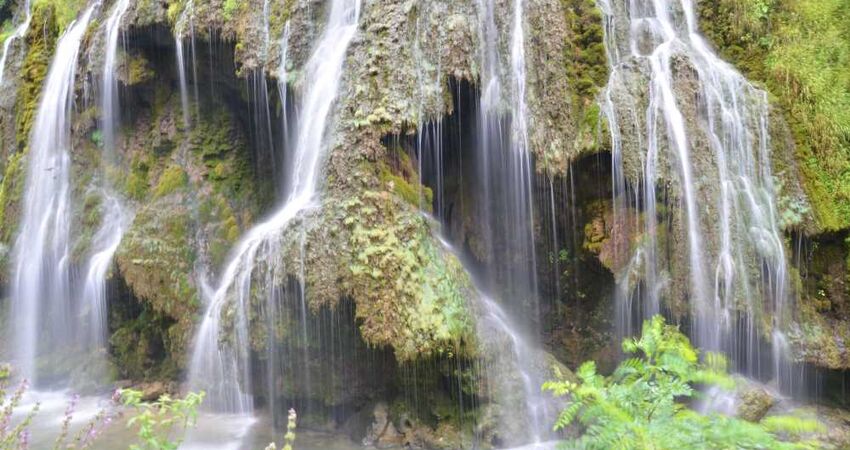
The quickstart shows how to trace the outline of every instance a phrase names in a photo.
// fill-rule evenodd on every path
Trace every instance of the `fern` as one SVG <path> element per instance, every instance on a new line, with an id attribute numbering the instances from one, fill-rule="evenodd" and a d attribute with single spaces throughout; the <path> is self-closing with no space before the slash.
<path id="1" fill-rule="evenodd" d="M 667 325 L 662 317 L 658 316 L 644 322 L 640 339 L 626 339 L 623 343 L 624 352 L 634 355 L 621 363 L 609 378 L 598 373 L 593 361 L 583 363 L 576 372 L 579 382 L 571 382 L 558 374 L 558 379 L 544 383 L 543 388 L 557 396 L 569 396 L 569 403 L 556 420 L 554 430 L 560 430 L 576 423 L 584 429 L 580 437 L 566 443 L 566 448 L 591 449 L 685 449 L 703 448 L 726 449 L 791 449 L 814 448 L 813 442 L 799 441 L 799 436 L 817 431 L 821 428 L 817 422 L 796 417 L 780 416 L 769 417 L 759 424 L 717 414 L 702 415 L 686 406 L 686 401 L 696 395 L 695 385 L 712 385 L 728 388 L 734 387 L 733 379 L 728 375 L 726 360 L 721 354 L 706 353 L 701 363 L 699 353 L 676 327 Z"/>

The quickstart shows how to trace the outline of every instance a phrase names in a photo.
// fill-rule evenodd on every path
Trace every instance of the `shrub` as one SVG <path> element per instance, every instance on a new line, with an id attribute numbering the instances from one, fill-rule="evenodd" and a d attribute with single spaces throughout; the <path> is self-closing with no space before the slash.
<path id="1" fill-rule="evenodd" d="M 708 353 L 700 363 L 697 351 L 677 328 L 666 324 L 663 318 L 658 316 L 644 322 L 641 339 L 625 339 L 622 350 L 634 356 L 621 363 L 610 377 L 597 374 L 595 362 L 584 362 L 577 372 L 578 383 L 562 379 L 545 383 L 543 388 L 559 396 L 570 395 L 570 401 L 557 420 L 554 429 L 562 429 L 576 422 L 583 427 L 582 436 L 567 443 L 570 448 L 605 449 L 681 449 L 704 448 L 785 449 L 816 448 L 813 442 L 788 442 L 780 439 L 818 430 L 820 426 L 817 422 L 789 416 L 767 417 L 760 424 L 718 414 L 701 414 L 687 407 L 684 402 L 696 395 L 695 385 L 716 385 L 729 389 L 734 383 L 726 372 L 725 359 L 719 355 Z"/>
<path id="2" fill-rule="evenodd" d="M 175 450 L 182 444 L 185 432 L 188 428 L 195 425 L 197 417 L 197 408 L 203 402 L 204 392 L 196 393 L 189 392 L 183 399 L 175 399 L 166 394 L 161 396 L 157 401 L 149 403 L 142 401 L 143 394 L 139 391 L 130 389 L 120 391 L 120 395 L 123 405 L 134 410 L 135 414 L 127 423 L 128 427 L 137 427 L 138 444 L 134 444 L 128 447 L 132 450 Z M 175 426 L 179 426 L 180 432 L 174 434 Z"/>

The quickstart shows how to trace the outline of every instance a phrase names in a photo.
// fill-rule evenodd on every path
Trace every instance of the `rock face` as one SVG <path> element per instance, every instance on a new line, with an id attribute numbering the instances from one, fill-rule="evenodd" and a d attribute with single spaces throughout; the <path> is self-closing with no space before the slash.
<path id="1" fill-rule="evenodd" d="M 790 338 L 798 360 L 832 369 L 850 368 L 846 343 L 850 318 L 847 314 L 849 255 L 850 206 L 847 177 L 838 174 L 849 162 L 843 124 L 847 118 L 842 114 L 848 102 L 844 71 L 837 69 L 845 64 L 844 58 L 836 56 L 850 46 L 846 36 L 838 30 L 844 26 L 845 5 L 840 2 L 774 1 L 764 10 L 758 11 L 754 2 L 724 1 L 700 4 L 699 11 L 703 30 L 724 57 L 739 68 L 751 79 L 762 83 L 772 96 L 771 135 L 773 146 L 780 149 L 773 162 L 781 192 L 778 203 L 786 232 L 800 245 L 792 245 L 792 281 L 800 306 Z M 821 58 L 820 48 L 830 48 L 835 58 Z"/>
<path id="2" fill-rule="evenodd" d="M 276 267 L 274 290 L 287 302 L 276 312 L 256 294 L 248 307 L 256 403 L 272 409 L 295 403 L 305 422 L 317 427 L 368 417 L 356 428 L 364 445 L 452 448 L 506 444 L 525 425 L 508 417 L 512 404 L 497 404 L 497 390 L 512 391 L 520 382 L 487 384 L 485 368 L 508 371 L 498 357 L 509 344 L 503 336 L 482 339 L 470 270 L 492 263 L 476 213 L 468 155 L 476 142 L 472 124 L 479 105 L 482 49 L 480 0 L 363 0 L 360 26 L 347 56 L 317 203 L 282 233 L 281 245 L 263 264 Z M 101 195 L 93 188 L 106 179 L 133 210 L 135 216 L 115 255 L 109 283 L 109 353 L 120 378 L 142 381 L 149 399 L 174 390 L 170 382 L 183 378 L 205 288 L 212 284 L 241 235 L 279 203 L 297 110 L 292 105 L 304 86 L 302 69 L 324 25 L 327 0 L 133 1 L 121 24 L 127 44 L 119 46 L 117 75 L 122 107 L 116 160 L 102 165 L 97 88 L 102 63 L 103 23 L 112 3 L 101 6 L 84 41 L 74 104 L 73 147 L 73 267 L 81 268 L 103 214 Z M 646 223 L 655 221 L 664 313 L 683 318 L 691 312 L 685 214 L 675 161 L 660 147 L 655 195 L 660 205 L 654 215 L 618 194 L 618 179 L 631 188 L 641 184 L 647 156 L 642 134 L 647 127 L 649 68 L 636 59 L 624 59 L 608 94 L 624 101 L 607 120 L 599 105 L 609 76 L 602 3 L 590 0 L 524 0 L 529 149 L 535 157 L 533 229 L 540 282 L 542 351 L 534 357 L 538 372 L 591 359 L 610 362 L 618 357 L 614 337 L 616 284 L 629 292 L 645 288 L 644 267 L 633 255 L 647 243 Z M 843 27 L 810 11 L 811 1 L 772 0 L 765 17 L 743 7 L 754 2 L 699 2 L 705 32 L 721 54 L 770 92 L 770 134 L 778 213 L 786 237 L 791 289 L 798 302 L 786 336 L 798 360 L 832 370 L 850 369 L 850 213 L 846 178 L 846 122 L 823 98 L 850 106 L 845 97 L 777 59 L 804 55 L 793 30 L 811 38 L 820 26 L 844 48 Z M 30 31 L 12 45 L 0 91 L 0 260 L 5 265 L 17 231 L 32 121 L 57 38 L 80 7 L 35 1 Z M 672 58 L 673 87 L 679 99 L 687 128 L 701 131 L 705 115 L 698 93 L 700 72 L 684 54 Z M 745 391 L 743 418 L 759 421 L 774 404 L 764 391 Z M 702 180 L 695 184 L 704 226 L 719 214 L 713 201 L 719 187 Z M 694 131 L 695 173 L 713 172 L 709 135 Z M 845 54 L 810 61 L 839 86 Z M 497 21 L 511 20 L 513 1 L 493 0 Z M 614 162 L 610 118 L 616 117 L 623 160 Z M 471 261 L 467 269 L 440 240 L 450 238 Z M 429 166 L 423 144 L 429 140 L 440 149 L 439 162 Z M 427 214 L 438 203 L 446 210 L 445 228 Z M 185 89 L 182 93 L 175 34 L 182 43 Z M 749 253 L 745 270 L 752 274 L 762 270 Z M 21 6 L 0 3 L 0 17 Z M 845 11 L 831 0 L 827 5 L 837 18 Z M 496 43 L 507 56 L 507 36 Z M 759 322 L 761 340 L 771 327 Z M 650 48 L 650 35 L 638 50 Z M 401 394 L 416 391 L 417 401 Z"/>

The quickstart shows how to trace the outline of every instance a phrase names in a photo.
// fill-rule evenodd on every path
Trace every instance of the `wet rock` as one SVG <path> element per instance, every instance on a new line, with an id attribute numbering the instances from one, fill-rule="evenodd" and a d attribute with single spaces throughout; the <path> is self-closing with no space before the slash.
<path id="1" fill-rule="evenodd" d="M 777 398 L 767 390 L 761 387 L 756 386 L 752 386 L 739 393 L 738 396 L 740 403 L 738 406 L 736 416 L 742 419 L 753 422 L 759 422 L 777 402 Z"/>
<path id="2" fill-rule="evenodd" d="M 174 392 L 174 383 L 159 381 L 142 383 L 134 387 L 136 389 L 142 391 L 142 401 L 151 402 L 158 400 L 163 394 L 170 394 Z"/>
<path id="3" fill-rule="evenodd" d="M 362 441 L 363 446 L 373 446 L 377 448 L 388 448 L 394 446 L 402 445 L 405 441 L 404 435 L 400 433 L 390 419 L 389 408 L 385 402 L 378 402 L 372 410 L 373 421 L 369 427 L 365 436 Z"/>

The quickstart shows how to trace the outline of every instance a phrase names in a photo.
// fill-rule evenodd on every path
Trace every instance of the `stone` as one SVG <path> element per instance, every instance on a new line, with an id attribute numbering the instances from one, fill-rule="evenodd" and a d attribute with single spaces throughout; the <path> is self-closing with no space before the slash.
<path id="1" fill-rule="evenodd" d="M 736 414 L 740 418 L 752 422 L 759 422 L 777 402 L 777 399 L 769 392 L 765 389 L 757 386 L 749 387 L 739 393 L 738 398 L 739 403 Z"/>
<path id="2" fill-rule="evenodd" d="M 362 440 L 363 446 L 372 446 L 376 448 L 388 448 L 394 446 L 402 445 L 405 442 L 404 435 L 400 434 L 390 419 L 389 412 L 389 408 L 385 402 L 378 402 L 373 409 L 373 421 L 367 430 L 366 436 Z"/>

